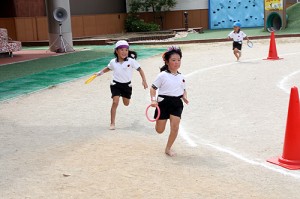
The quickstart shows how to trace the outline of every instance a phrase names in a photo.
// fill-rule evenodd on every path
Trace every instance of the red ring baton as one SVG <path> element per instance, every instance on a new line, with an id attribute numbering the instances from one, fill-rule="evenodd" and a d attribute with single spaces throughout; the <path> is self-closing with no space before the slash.
<path id="1" fill-rule="evenodd" d="M 148 121 L 153 122 L 157 121 L 159 119 L 160 115 L 160 109 L 158 105 L 156 105 L 156 106 L 158 113 L 156 118 L 152 119 L 149 117 L 148 112 L 149 108 L 153 106 L 149 105 L 146 109 L 145 113 L 146 115 L 146 119 L 147 117 Z"/>

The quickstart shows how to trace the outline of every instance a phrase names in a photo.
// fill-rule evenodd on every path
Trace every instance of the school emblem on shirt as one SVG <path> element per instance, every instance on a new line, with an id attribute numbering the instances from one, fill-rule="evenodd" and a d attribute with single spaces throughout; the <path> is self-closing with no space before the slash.
<path id="1" fill-rule="evenodd" d="M 130 64 L 128 64 L 127 67 L 130 67 Z"/>
<path id="2" fill-rule="evenodd" d="M 184 82 L 182 83 L 185 83 L 185 79 L 181 80 Z"/>

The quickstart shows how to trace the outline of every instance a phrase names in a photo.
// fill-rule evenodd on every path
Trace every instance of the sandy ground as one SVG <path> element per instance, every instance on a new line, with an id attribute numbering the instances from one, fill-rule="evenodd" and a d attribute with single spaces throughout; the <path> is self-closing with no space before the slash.
<path id="1" fill-rule="evenodd" d="M 231 50 L 231 42 L 224 43 L 181 45 L 184 54 L 181 72 L 186 75 L 190 105 L 185 107 L 180 134 L 174 146 L 178 156 L 171 158 L 163 154 L 169 131 L 159 136 L 153 131 L 154 124 L 147 121 L 144 115 L 144 111 L 149 102 L 149 90 L 143 91 L 138 73 L 134 75 L 134 87 L 132 103 L 129 107 L 120 106 L 117 115 L 117 131 L 107 131 L 109 124 L 110 95 L 109 86 L 110 74 L 98 78 L 88 85 L 84 85 L 85 78 L 16 99 L 0 103 L 0 198 L 185 198 L 191 199 L 208 198 L 300 198 L 300 171 L 292 171 L 267 163 L 265 159 L 282 154 L 286 118 L 289 96 L 285 91 L 293 84 L 300 86 L 299 46 L 300 38 L 277 39 L 278 54 L 285 59 L 277 61 L 269 61 L 261 60 L 268 55 L 269 40 L 254 41 L 254 49 L 244 46 L 242 62 L 235 62 Z M 140 60 L 150 84 L 158 73 L 158 67 L 162 65 L 161 56 Z M 294 72 L 290 77 L 283 78 Z"/>

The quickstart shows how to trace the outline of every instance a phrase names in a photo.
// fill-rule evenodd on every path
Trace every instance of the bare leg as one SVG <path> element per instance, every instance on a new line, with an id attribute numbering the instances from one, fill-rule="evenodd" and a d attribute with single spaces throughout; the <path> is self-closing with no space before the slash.
<path id="1" fill-rule="evenodd" d="M 115 130 L 115 126 L 116 112 L 119 102 L 119 98 L 121 97 L 117 96 L 114 96 L 113 99 L 111 110 L 111 119 L 110 130 Z"/>
<path id="2" fill-rule="evenodd" d="M 175 116 L 171 115 L 170 118 L 170 125 L 171 129 L 167 144 L 165 151 L 166 154 L 170 156 L 171 156 L 171 157 L 176 155 L 176 153 L 171 150 L 171 148 L 177 137 L 179 129 L 180 119 L 181 121 L 180 117 Z"/>
<path id="3" fill-rule="evenodd" d="M 236 47 L 234 50 L 234 54 L 237 59 L 238 62 L 240 57 L 239 51 Z"/>
<path id="4" fill-rule="evenodd" d="M 123 103 L 125 106 L 128 106 L 130 102 L 130 99 L 122 97 Z"/>
<path id="5" fill-rule="evenodd" d="M 164 131 L 166 126 L 167 120 L 158 120 L 157 119 L 155 128 L 157 132 L 157 133 L 162 134 Z"/>

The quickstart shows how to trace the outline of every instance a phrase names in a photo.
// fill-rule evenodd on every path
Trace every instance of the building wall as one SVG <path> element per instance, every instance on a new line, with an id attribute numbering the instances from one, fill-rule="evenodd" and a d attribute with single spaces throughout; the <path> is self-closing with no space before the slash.
<path id="1" fill-rule="evenodd" d="M 46 15 L 45 4 L 45 0 L 13 0 L 15 9 L 15 17 L 31 17 L 40 16 L 44 16 Z"/>
<path id="2" fill-rule="evenodd" d="M 180 10 L 176 11 L 169 11 L 162 13 L 163 24 L 160 23 L 161 27 L 165 30 L 183 28 L 185 27 L 184 16 L 184 10 Z M 209 28 L 208 27 L 208 10 L 206 9 L 199 9 L 195 10 L 188 10 L 188 24 L 189 28 L 203 27 L 205 29 Z M 153 22 L 154 18 L 152 13 L 147 12 L 143 12 L 138 14 L 140 18 L 144 20 L 146 22 Z"/>
<path id="3" fill-rule="evenodd" d="M 171 29 L 183 28 L 185 27 L 184 22 L 184 14 L 183 16 L 184 11 L 187 11 L 189 15 L 188 16 L 189 27 L 192 28 L 198 27 L 202 27 L 205 29 L 209 28 L 208 27 L 208 0 L 177 0 L 177 2 L 176 6 L 168 11 L 162 13 L 162 23 L 158 18 L 154 21 L 160 25 L 162 29 L 166 30 Z M 154 20 L 154 15 L 150 12 L 141 12 L 137 15 L 146 22 L 153 22 Z M 127 12 L 129 12 L 129 4 L 130 0 L 127 0 Z"/>
<path id="4" fill-rule="evenodd" d="M 11 0 L 1 0 L 0 13 L 0 18 L 13 17 L 15 16 L 15 11 L 14 2 Z"/>
<path id="5" fill-rule="evenodd" d="M 124 22 L 126 17 L 126 13 L 121 13 L 117 14 L 110 14 L 88 15 L 80 15 L 71 17 L 72 24 L 72 33 L 74 38 L 87 37 L 106 34 L 111 34 L 120 33 L 124 32 Z M 48 40 L 48 21 L 46 16 L 41 16 L 39 17 L 27 17 L 5 18 L 0 18 L 0 27 L 8 29 L 8 34 L 13 40 L 24 41 L 35 41 Z"/>
<path id="6" fill-rule="evenodd" d="M 123 0 L 70 0 L 70 4 L 71 12 L 72 15 L 88 15 L 99 14 L 118 13 L 126 13 L 126 2 Z"/>
<path id="7" fill-rule="evenodd" d="M 208 0 L 177 0 L 177 5 L 175 6 L 177 7 L 170 9 L 174 11 L 175 10 L 189 10 L 204 9 L 208 9 Z"/>

